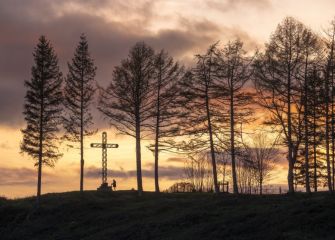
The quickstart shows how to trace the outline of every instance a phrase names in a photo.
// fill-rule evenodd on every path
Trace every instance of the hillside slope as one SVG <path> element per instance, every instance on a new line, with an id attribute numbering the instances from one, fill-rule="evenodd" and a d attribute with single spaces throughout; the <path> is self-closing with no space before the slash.
<path id="1" fill-rule="evenodd" d="M 77 192 L 43 195 L 41 210 L 34 210 L 34 198 L 12 200 L 0 199 L 0 239 L 44 239 L 95 239 L 99 240 L 110 239 L 250 239 L 335 239 L 335 197 L 326 193 L 313 194 L 310 196 L 303 194 L 292 196 L 283 195 L 279 196 L 242 196 L 203 194 L 192 193 L 184 194 L 162 194 L 146 193 L 140 199 L 135 192 L 117 192 L 105 193 L 90 191 L 81 195 Z"/>

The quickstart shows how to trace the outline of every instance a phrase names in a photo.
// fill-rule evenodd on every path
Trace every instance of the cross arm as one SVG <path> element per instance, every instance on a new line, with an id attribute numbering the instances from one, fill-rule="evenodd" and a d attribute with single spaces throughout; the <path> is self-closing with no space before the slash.
<path id="1" fill-rule="evenodd" d="M 96 143 L 92 143 L 89 145 L 93 148 L 117 148 L 120 146 L 117 144 L 108 144 Z"/>
<path id="2" fill-rule="evenodd" d="M 90 146 L 94 148 L 102 148 L 102 145 L 104 144 L 98 143 L 91 143 Z"/>
<path id="3" fill-rule="evenodd" d="M 118 148 L 119 145 L 117 144 L 106 144 L 106 148 Z"/>

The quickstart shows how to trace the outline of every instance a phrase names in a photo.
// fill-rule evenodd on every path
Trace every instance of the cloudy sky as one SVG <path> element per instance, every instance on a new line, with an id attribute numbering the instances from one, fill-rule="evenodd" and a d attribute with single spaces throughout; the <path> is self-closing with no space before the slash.
<path id="1" fill-rule="evenodd" d="M 145 41 L 157 50 L 164 48 L 177 59 L 187 65 L 192 64 L 194 54 L 204 51 L 208 45 L 217 41 L 225 42 L 238 37 L 243 40 L 247 50 L 253 51 L 257 48 L 261 49 L 279 22 L 286 16 L 292 16 L 303 22 L 317 32 L 322 33 L 334 16 L 335 1 L 330 0 L 178 0 L 132 0 L 0 0 L 0 171 L 0 195 L 5 195 L 10 197 L 31 195 L 35 193 L 36 173 L 31 160 L 26 156 L 19 154 L 19 144 L 21 140 L 20 128 L 24 126 L 22 109 L 25 91 L 23 81 L 30 78 L 30 70 L 32 63 L 32 51 L 41 33 L 50 39 L 58 55 L 62 71 L 66 74 L 66 63 L 70 60 L 81 33 L 85 33 L 88 39 L 90 51 L 96 62 L 98 69 L 96 80 L 101 86 L 106 86 L 110 80 L 113 69 L 127 54 L 130 47 L 138 41 Z M 109 162 L 110 172 L 118 181 L 120 188 L 128 189 L 136 186 L 134 175 L 135 163 L 134 159 L 135 155 L 133 140 L 116 135 L 96 112 L 95 119 L 100 130 L 108 129 L 109 141 L 120 143 L 120 148 L 109 152 Z M 43 192 L 77 190 L 79 183 L 79 156 L 76 150 L 63 147 L 64 155 L 54 169 L 45 169 L 43 177 Z M 100 140 L 100 133 L 86 141 L 86 189 L 94 189 L 99 182 L 100 153 L 93 149 L 89 149 L 89 142 Z M 161 168 L 162 190 L 182 176 L 183 166 L 178 156 L 164 154 Z M 152 172 L 153 155 L 144 148 L 144 186 L 147 191 L 153 189 Z M 277 183 L 285 183 L 285 167 L 277 168 L 276 179 Z"/>

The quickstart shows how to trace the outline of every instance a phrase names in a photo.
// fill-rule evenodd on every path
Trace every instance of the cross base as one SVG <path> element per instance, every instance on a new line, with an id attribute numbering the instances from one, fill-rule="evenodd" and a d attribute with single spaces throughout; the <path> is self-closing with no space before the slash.
<path id="1" fill-rule="evenodd" d="M 108 191 L 113 191 L 112 186 L 108 186 L 108 183 L 106 182 L 104 184 L 103 182 L 100 186 L 100 187 L 97 188 L 97 191 L 105 191 L 103 192 Z"/>

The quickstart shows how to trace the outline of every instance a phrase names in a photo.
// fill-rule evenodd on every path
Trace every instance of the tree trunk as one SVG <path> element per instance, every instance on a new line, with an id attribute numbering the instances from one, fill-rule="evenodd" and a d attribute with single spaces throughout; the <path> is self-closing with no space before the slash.
<path id="1" fill-rule="evenodd" d="M 83 93 L 84 84 L 83 86 L 84 77 L 83 68 L 82 66 L 81 79 L 81 101 L 80 116 L 81 120 L 80 131 L 80 154 L 81 158 L 80 163 L 80 192 L 83 192 L 84 176 L 84 156 L 83 139 Z"/>
<path id="2" fill-rule="evenodd" d="M 288 159 L 289 163 L 288 176 L 288 188 L 289 193 L 294 193 L 294 172 L 293 174 L 294 168 L 294 164 L 292 156 L 292 139 L 291 120 L 291 78 L 290 65 L 288 68 L 288 80 L 287 97 L 288 111 L 287 115 L 288 127 Z"/>
<path id="3" fill-rule="evenodd" d="M 238 190 L 237 179 L 236 171 L 235 152 L 235 143 L 234 132 L 235 134 L 234 125 L 234 93 L 233 86 L 231 86 L 230 91 L 230 131 L 231 155 L 232 170 L 233 184 L 233 192 L 234 194 L 238 194 Z"/>
<path id="4" fill-rule="evenodd" d="M 332 184 L 330 185 L 332 186 L 331 191 L 333 191 L 335 187 L 335 154 L 334 156 L 335 151 L 334 126 L 334 92 L 333 94 L 334 86 L 334 76 L 333 78 L 334 72 L 334 42 L 335 28 L 333 28 L 332 38 L 331 47 L 330 57 L 331 83 L 331 129 L 332 149 L 332 171 L 331 176 L 332 174 L 331 180 Z M 328 84 L 329 86 L 329 81 Z"/>
<path id="5" fill-rule="evenodd" d="M 39 150 L 38 169 L 38 174 L 37 193 L 37 206 L 38 208 L 40 204 L 41 188 L 41 180 L 42 174 L 43 154 L 43 126 L 44 106 L 44 81 L 43 76 L 44 78 L 44 72 L 42 68 L 41 75 L 41 86 L 40 93 L 41 97 L 40 112 L 40 118 L 39 141 Z"/>
<path id="6" fill-rule="evenodd" d="M 334 109 L 333 111 L 334 105 L 333 101 L 332 99 L 331 109 L 332 107 L 331 114 L 332 115 L 331 122 L 332 120 L 331 127 L 331 132 L 332 148 L 332 190 L 334 190 L 335 188 L 335 146 L 334 129 Z"/>
<path id="7" fill-rule="evenodd" d="M 211 154 L 212 165 L 213 175 L 214 187 L 214 191 L 215 193 L 219 193 L 219 189 L 217 179 L 217 170 L 216 165 L 215 152 L 212 133 L 211 116 L 209 106 L 208 91 L 208 87 L 206 84 L 206 106 L 207 118 L 209 135 Z"/>
<path id="8" fill-rule="evenodd" d="M 83 192 L 84 178 L 84 161 L 83 154 L 84 156 L 83 141 L 83 131 L 81 128 L 81 134 L 80 147 L 81 161 L 80 178 L 80 192 Z"/>
<path id="9" fill-rule="evenodd" d="M 156 129 L 157 133 L 156 131 L 155 148 L 155 161 L 154 165 L 155 177 L 155 192 L 158 193 L 160 192 L 159 183 L 158 163 L 159 159 L 159 151 L 158 144 L 159 140 L 158 135 L 158 126 Z"/>
<path id="10" fill-rule="evenodd" d="M 334 189 L 335 187 L 335 174 L 334 176 L 335 170 L 335 152 L 335 147 L 334 130 L 334 109 L 333 111 L 334 105 L 332 101 L 331 108 L 332 108 L 331 113 L 331 133 L 332 149 L 332 163 L 331 161 L 332 167 L 332 174 L 331 172 L 332 178 L 332 189 Z"/>
<path id="11" fill-rule="evenodd" d="M 41 189 L 41 184 L 42 168 L 42 157 L 43 147 L 42 143 L 43 145 L 42 138 L 42 132 L 40 132 L 40 141 L 39 152 L 38 169 L 38 175 L 37 192 L 37 205 L 38 207 L 40 203 Z"/>
<path id="12" fill-rule="evenodd" d="M 316 75 L 315 70 L 314 68 L 313 75 L 313 154 L 314 172 L 313 180 L 314 184 L 314 192 L 317 192 L 318 183 L 317 180 L 317 152 L 316 133 L 316 106 L 317 102 L 316 95 Z"/>
<path id="13" fill-rule="evenodd" d="M 138 192 L 139 196 L 142 196 L 143 190 L 142 184 L 142 180 L 141 161 L 141 144 L 140 125 L 140 120 L 139 111 L 137 111 L 136 122 L 136 158 L 137 176 L 137 184 Z"/>
<path id="14" fill-rule="evenodd" d="M 316 112 L 315 108 L 316 101 L 314 100 L 313 117 L 313 152 L 314 170 L 314 192 L 317 192 L 318 183 L 317 180 L 317 154 L 316 135 Z"/>
<path id="15" fill-rule="evenodd" d="M 327 172 L 327 177 L 328 187 L 329 191 L 332 191 L 332 183 L 331 168 L 330 163 L 329 134 L 329 85 L 330 71 L 332 67 L 333 63 L 334 41 L 334 36 L 335 32 L 333 29 L 333 35 L 331 45 L 330 57 L 327 68 L 326 78 L 325 85 L 326 85 L 325 88 L 326 94 L 325 92 L 326 102 L 326 137 L 325 135 L 326 141 L 326 154 Z"/>
<path id="16" fill-rule="evenodd" d="M 327 176 L 328 190 L 331 191 L 332 191 L 331 175 L 330 162 L 330 158 L 329 139 L 329 76 L 327 73 L 325 85 L 326 84 L 325 88 L 326 106 L 326 114 L 325 118 L 326 130 L 325 136 L 326 144 L 326 156 L 327 172 Z M 329 72 L 329 69 L 328 70 Z"/>
<path id="17" fill-rule="evenodd" d="M 304 90 L 304 116 L 305 144 L 305 176 L 306 188 L 306 192 L 309 193 L 311 192 L 310 188 L 309 171 L 309 142 L 308 129 L 307 110 L 307 105 L 308 96 L 307 98 L 308 90 L 307 75 L 308 57 L 308 53 L 306 57 L 305 67 L 305 71 Z"/>
<path id="18" fill-rule="evenodd" d="M 159 175 L 158 170 L 159 152 L 159 144 L 160 124 L 159 126 L 160 120 L 160 84 L 158 84 L 157 101 L 156 123 L 156 127 L 155 146 L 155 161 L 154 165 L 155 177 L 155 192 L 158 193 L 160 192 L 159 185 Z"/>

